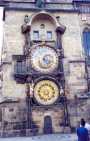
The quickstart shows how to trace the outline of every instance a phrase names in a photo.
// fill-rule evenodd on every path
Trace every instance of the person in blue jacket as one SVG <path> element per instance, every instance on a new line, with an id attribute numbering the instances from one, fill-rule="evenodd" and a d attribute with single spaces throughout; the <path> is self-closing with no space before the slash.
<path id="1" fill-rule="evenodd" d="M 88 131 L 85 127 L 85 121 L 81 119 L 81 127 L 77 128 L 77 131 L 78 141 L 89 141 L 89 138 Z"/>

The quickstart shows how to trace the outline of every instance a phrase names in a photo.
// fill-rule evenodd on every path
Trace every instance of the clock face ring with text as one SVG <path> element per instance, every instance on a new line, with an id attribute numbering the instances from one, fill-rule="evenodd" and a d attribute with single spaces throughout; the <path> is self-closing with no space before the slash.
<path id="1" fill-rule="evenodd" d="M 36 99 L 38 102 L 39 103 L 44 105 L 48 105 L 52 104 L 58 99 L 59 93 L 59 89 L 56 83 L 50 80 L 42 80 L 40 81 L 35 85 L 34 90 L 34 95 Z"/>
<path id="2" fill-rule="evenodd" d="M 42 72 L 40 73 L 45 73 L 52 72 L 56 67 L 57 69 L 58 63 L 58 57 L 56 51 L 52 48 L 45 46 L 40 47 L 42 46 L 36 46 L 38 47 L 33 48 L 31 52 L 31 62 L 32 68 L 33 68 L 37 71 Z"/>

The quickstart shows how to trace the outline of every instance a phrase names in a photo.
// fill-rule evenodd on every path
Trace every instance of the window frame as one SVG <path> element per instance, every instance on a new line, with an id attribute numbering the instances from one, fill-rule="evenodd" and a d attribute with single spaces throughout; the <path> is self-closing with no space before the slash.
<path id="1" fill-rule="evenodd" d="M 53 38 L 52 39 L 53 35 L 52 37 L 52 31 L 47 31 L 46 34 L 46 39 L 48 40 L 52 40 Z M 51 38 L 48 38 L 48 34 L 49 36 L 51 32 Z"/>
<path id="2" fill-rule="evenodd" d="M 83 32 L 83 44 L 85 55 L 86 57 L 90 58 L 90 43 L 88 43 L 88 41 L 90 42 L 90 40 L 87 39 L 90 37 L 87 37 L 89 35 L 90 36 L 90 29 L 88 28 L 86 28 Z"/>
<path id="3" fill-rule="evenodd" d="M 38 30 L 34 30 L 33 33 L 33 40 L 37 40 L 36 41 L 40 39 L 40 35 Z M 36 35 L 35 34 L 37 33 L 37 37 L 35 37 Z"/>

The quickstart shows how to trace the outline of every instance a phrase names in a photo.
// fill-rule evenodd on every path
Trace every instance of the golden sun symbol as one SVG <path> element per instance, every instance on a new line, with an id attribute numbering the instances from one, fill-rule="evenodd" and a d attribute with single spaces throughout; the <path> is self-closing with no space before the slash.
<path id="1" fill-rule="evenodd" d="M 39 82 L 38 82 L 35 87 L 34 91 L 35 93 L 35 97 L 38 102 L 42 104 L 46 105 L 54 103 L 57 99 L 59 95 L 59 90 L 57 85 L 55 85 L 57 84 L 52 81 L 48 80 L 43 80 Z"/>

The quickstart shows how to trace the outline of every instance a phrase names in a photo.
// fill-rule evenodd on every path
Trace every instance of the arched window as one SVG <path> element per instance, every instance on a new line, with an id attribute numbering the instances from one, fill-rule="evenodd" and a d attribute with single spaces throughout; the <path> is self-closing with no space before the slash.
<path id="1" fill-rule="evenodd" d="M 86 28 L 83 33 L 83 44 L 84 42 L 83 46 L 84 44 L 85 55 L 87 56 L 86 61 L 86 70 L 87 76 L 87 80 L 88 84 L 87 82 L 88 86 L 88 90 L 90 93 L 90 29 Z"/>
<path id="2" fill-rule="evenodd" d="M 85 29 L 83 33 L 83 37 L 84 45 L 85 55 L 88 57 L 90 57 L 90 30 L 89 29 Z"/>

